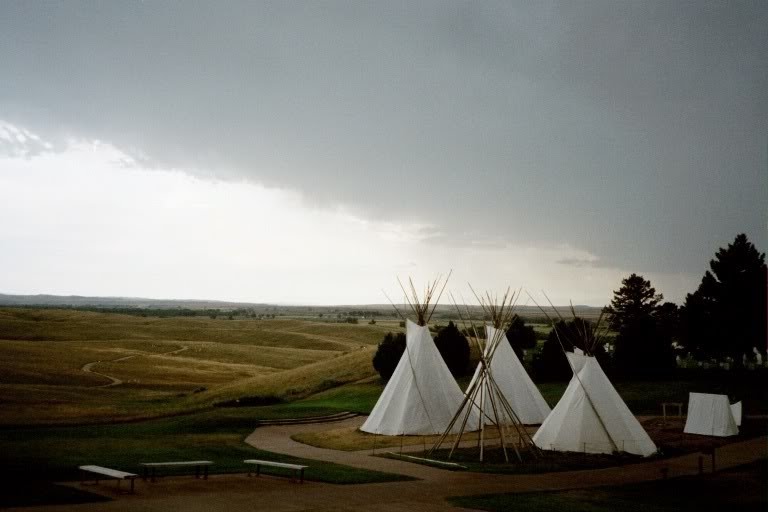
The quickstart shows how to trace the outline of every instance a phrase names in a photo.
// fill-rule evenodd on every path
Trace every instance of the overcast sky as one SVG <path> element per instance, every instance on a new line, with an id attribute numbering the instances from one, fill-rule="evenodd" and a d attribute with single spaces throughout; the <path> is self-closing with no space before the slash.
<path id="1" fill-rule="evenodd" d="M 11 2 L 0 2 L 0 217 L 0 292 L 143 296 L 324 304 L 385 302 L 381 290 L 397 294 L 396 276 L 426 279 L 454 268 L 451 289 L 467 294 L 466 282 L 488 290 L 522 286 L 534 292 L 544 289 L 559 302 L 603 305 L 629 272 L 643 273 L 668 299 L 679 302 L 696 287 L 714 252 L 743 231 L 764 252 L 768 246 L 768 1 L 509 2 Z"/>

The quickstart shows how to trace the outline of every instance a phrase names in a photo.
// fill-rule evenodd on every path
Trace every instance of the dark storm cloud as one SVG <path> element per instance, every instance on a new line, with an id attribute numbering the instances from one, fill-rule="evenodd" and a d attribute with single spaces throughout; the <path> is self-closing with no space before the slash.
<path id="1" fill-rule="evenodd" d="M 207 175 L 298 188 L 320 204 L 346 203 L 379 218 L 429 221 L 442 234 L 437 243 L 492 239 L 532 245 L 563 243 L 594 253 L 602 264 L 640 271 L 701 273 L 712 252 L 743 230 L 765 251 L 768 157 L 768 2 L 570 2 L 559 3 L 377 2 L 209 2 L 4 2 L 0 8 L 0 117 L 51 135 L 69 133 L 108 140 L 157 164 L 188 167 Z"/>

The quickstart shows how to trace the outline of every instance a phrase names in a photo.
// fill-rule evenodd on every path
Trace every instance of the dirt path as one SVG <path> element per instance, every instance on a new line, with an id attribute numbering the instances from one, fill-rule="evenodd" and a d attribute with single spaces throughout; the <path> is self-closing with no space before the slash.
<path id="1" fill-rule="evenodd" d="M 174 355 L 189 349 L 188 345 L 171 351 L 158 354 L 148 353 L 134 354 L 106 361 L 96 361 L 87 363 L 81 367 L 81 371 L 103 377 L 109 379 L 109 383 L 91 386 L 95 388 L 103 388 L 116 386 L 124 383 L 124 381 L 118 378 L 92 370 L 97 364 L 106 363 L 112 363 L 119 362 L 141 356 L 163 356 Z"/>
<path id="2" fill-rule="evenodd" d="M 249 478 L 244 475 L 215 475 L 205 482 L 183 477 L 165 478 L 154 484 L 137 481 L 137 495 L 117 497 L 113 502 L 67 506 L 67 510 L 87 512 L 94 511 L 118 512 L 140 510 L 150 512 L 182 511 L 187 512 L 243 512 L 261 508 L 278 512 L 375 511 L 458 511 L 444 500 L 448 497 L 503 492 L 523 492 L 582 488 L 642 482 L 661 479 L 663 468 L 668 468 L 670 478 L 697 474 L 699 453 L 674 458 L 605 469 L 528 475 L 501 475 L 454 472 L 370 456 L 370 452 L 340 452 L 307 446 L 289 439 L 294 433 L 358 423 L 363 417 L 329 424 L 260 427 L 246 439 L 248 443 L 261 448 L 304 457 L 326 460 L 363 468 L 396 472 L 421 478 L 414 481 L 356 485 L 335 485 L 312 482 L 299 485 L 280 478 Z M 755 461 L 768 456 L 768 438 L 762 437 L 733 443 L 717 449 L 717 468 L 724 469 Z M 113 485 L 104 484 L 98 489 L 106 495 L 114 497 Z M 62 507 L 42 507 L 34 509 L 27 508 L 18 510 L 57 511 Z M 710 465 L 705 465 L 705 472 L 711 472 Z"/>
<path id="3" fill-rule="evenodd" d="M 300 457 L 330 461 L 366 469 L 399 473 L 438 483 L 449 483 L 453 489 L 463 488 L 465 494 L 496 492 L 492 488 L 506 489 L 508 493 L 520 486 L 520 490 L 550 490 L 636 482 L 658 479 L 662 477 L 662 468 L 667 468 L 669 477 L 698 474 L 699 453 L 693 453 L 677 457 L 602 469 L 563 472 L 533 475 L 505 475 L 456 472 L 390 459 L 372 456 L 372 450 L 365 450 L 348 452 L 319 448 L 303 444 L 291 439 L 293 435 L 300 432 L 317 431 L 348 426 L 360 426 L 367 417 L 358 417 L 330 424 L 269 426 L 256 429 L 245 441 L 254 447 Z M 768 456 L 768 444 L 765 437 L 726 445 L 717 449 L 717 465 L 719 469 L 738 465 Z M 403 447 L 403 451 L 419 452 L 423 450 L 422 446 Z M 461 445 L 473 445 L 473 440 Z M 482 485 L 478 485 L 478 480 L 482 480 Z"/>

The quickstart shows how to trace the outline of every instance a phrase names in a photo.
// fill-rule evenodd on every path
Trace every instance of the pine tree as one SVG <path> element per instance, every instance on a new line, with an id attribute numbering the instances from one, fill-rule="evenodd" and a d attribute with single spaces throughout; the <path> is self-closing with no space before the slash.
<path id="1" fill-rule="evenodd" d="M 610 322 L 611 328 L 618 332 L 615 340 L 614 361 L 616 370 L 626 375 L 648 375 L 670 370 L 676 366 L 672 346 L 672 333 L 664 329 L 669 320 L 666 315 L 670 313 L 670 306 L 662 307 L 658 305 L 663 299 L 663 294 L 658 294 L 649 281 L 634 273 L 622 280 L 621 288 L 615 291 L 611 304 L 605 311 L 611 315 Z"/>
<path id="2" fill-rule="evenodd" d="M 710 270 L 706 271 L 697 290 L 686 297 L 683 313 L 683 342 L 686 348 L 699 357 L 715 357 L 730 356 L 740 365 L 743 353 L 751 357 L 754 347 L 765 353 L 768 334 L 766 326 L 767 294 L 767 277 L 764 253 L 760 253 L 744 234 L 739 234 L 732 244 L 718 250 L 714 259 L 710 261 Z"/>
<path id="3" fill-rule="evenodd" d="M 610 314 L 610 325 L 613 330 L 619 330 L 624 326 L 653 315 L 657 306 L 663 299 L 663 294 L 656 294 L 656 290 L 651 285 L 650 281 L 645 280 L 642 276 L 633 273 L 628 277 L 622 280 L 622 287 L 614 292 L 614 297 L 606 312 Z"/>

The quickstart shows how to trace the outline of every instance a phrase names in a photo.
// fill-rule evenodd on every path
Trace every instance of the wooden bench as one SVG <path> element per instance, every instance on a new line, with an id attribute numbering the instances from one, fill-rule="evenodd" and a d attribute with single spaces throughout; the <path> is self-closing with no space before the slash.
<path id="1" fill-rule="evenodd" d="M 201 469 L 202 471 L 202 478 L 207 480 L 209 467 L 214 462 L 201 460 L 199 461 L 187 461 L 165 462 L 139 463 L 143 468 L 143 480 L 146 480 L 149 476 L 151 482 L 156 482 L 156 472 L 157 468 L 172 467 L 180 467 L 195 466 L 195 478 L 198 479 L 201 477 Z"/>
<path id="2" fill-rule="evenodd" d="M 79 468 L 83 477 L 81 480 L 81 485 L 86 485 L 85 479 L 84 477 L 88 474 L 92 474 L 97 475 L 94 481 L 97 486 L 102 477 L 112 478 L 117 480 L 117 486 L 119 491 L 121 480 L 130 480 L 131 484 L 130 494 L 135 492 L 134 486 L 137 475 L 130 473 L 99 466 L 95 465 L 85 465 L 83 466 L 79 466 Z"/>
<path id="3" fill-rule="evenodd" d="M 267 466 L 281 468 L 291 469 L 295 471 L 294 476 L 291 481 L 295 482 L 296 478 L 295 478 L 298 474 L 300 483 L 303 483 L 304 477 L 304 471 L 308 466 L 286 463 L 252 459 L 243 460 L 244 463 L 256 465 L 256 477 L 260 476 L 261 466 Z M 252 475 L 252 471 L 249 471 L 248 476 Z"/>

